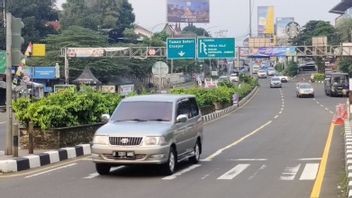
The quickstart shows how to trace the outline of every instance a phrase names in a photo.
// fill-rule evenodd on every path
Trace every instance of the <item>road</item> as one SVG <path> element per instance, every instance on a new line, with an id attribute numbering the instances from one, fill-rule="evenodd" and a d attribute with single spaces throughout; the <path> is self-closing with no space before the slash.
<path id="1" fill-rule="evenodd" d="M 288 83 L 281 89 L 269 89 L 268 80 L 260 80 L 261 87 L 255 98 L 240 110 L 225 117 L 205 125 L 204 132 L 204 147 L 201 163 L 196 165 L 185 163 L 180 164 L 177 171 L 174 175 L 166 177 L 161 175 L 157 166 L 119 167 L 113 170 L 110 176 L 100 176 L 95 172 L 94 165 L 89 158 L 85 158 L 67 162 L 45 170 L 41 169 L 14 177 L 0 177 L 0 187 L 1 197 L 11 198 L 24 197 L 29 198 L 48 197 L 52 198 L 71 197 L 81 198 L 92 197 L 106 198 L 117 197 L 131 198 L 144 197 L 183 197 L 222 198 L 231 197 L 250 198 L 254 197 L 269 198 L 301 198 L 310 196 L 316 177 L 328 135 L 333 111 L 336 104 L 344 102 L 346 98 L 331 98 L 324 95 L 322 85 L 316 84 L 316 98 L 296 98 L 294 82 Z M 342 176 L 332 171 L 343 171 L 343 151 L 341 145 L 342 138 L 340 132 L 335 132 L 327 168 L 326 177 L 323 184 L 322 197 L 337 197 L 338 191 L 336 187 Z"/>

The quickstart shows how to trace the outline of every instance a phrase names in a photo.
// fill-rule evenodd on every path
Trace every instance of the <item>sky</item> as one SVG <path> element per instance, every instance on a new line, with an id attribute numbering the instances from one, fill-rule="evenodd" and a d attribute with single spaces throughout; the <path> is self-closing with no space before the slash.
<path id="1" fill-rule="evenodd" d="M 321 20 L 330 21 L 333 25 L 335 19 L 338 15 L 329 13 L 329 10 L 339 3 L 342 0 L 252 0 L 253 9 L 252 24 L 253 33 L 257 31 L 257 6 L 275 6 L 275 17 L 294 17 L 296 22 L 297 22 L 302 26 L 310 20 Z M 220 31 L 224 31 L 223 36 L 230 37 L 235 37 L 241 40 L 249 33 L 249 0 L 210 0 L 210 24 L 195 24 L 198 26 L 205 28 L 213 35 Z M 160 31 L 166 23 L 166 4 L 167 0 L 129 0 L 133 7 L 136 18 L 135 23 L 155 32 L 156 31 Z M 58 4 L 62 4 L 66 0 L 57 0 Z"/>

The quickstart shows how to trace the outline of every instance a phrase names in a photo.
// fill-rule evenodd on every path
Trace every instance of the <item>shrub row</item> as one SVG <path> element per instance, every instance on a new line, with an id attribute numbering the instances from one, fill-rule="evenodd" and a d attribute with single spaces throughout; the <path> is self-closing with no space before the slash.
<path id="1" fill-rule="evenodd" d="M 30 121 L 35 125 L 33 126 L 44 130 L 52 128 L 70 127 L 101 122 L 100 117 L 104 113 L 112 114 L 114 110 L 121 100 L 122 96 L 115 94 L 104 94 L 89 88 L 85 88 L 78 92 L 73 89 L 67 89 L 57 93 L 54 93 L 37 101 L 32 101 L 28 98 L 21 98 L 14 101 L 13 106 L 18 121 L 26 127 Z M 194 87 L 190 89 L 173 89 L 170 93 L 177 94 L 190 94 L 195 95 L 200 107 L 212 106 L 216 103 L 227 104 L 231 104 L 233 94 L 237 93 L 240 99 L 246 96 L 257 85 L 257 81 L 251 77 L 242 76 L 241 78 L 243 83 L 237 86 L 234 85 L 230 82 L 223 82 L 219 87 L 212 89 L 207 89 Z"/>

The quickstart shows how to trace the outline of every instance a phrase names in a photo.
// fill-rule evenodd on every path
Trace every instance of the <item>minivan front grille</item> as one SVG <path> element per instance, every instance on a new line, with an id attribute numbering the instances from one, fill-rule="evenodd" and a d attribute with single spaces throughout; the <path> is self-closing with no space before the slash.
<path id="1" fill-rule="evenodd" d="M 109 137 L 110 144 L 113 145 L 128 146 L 132 146 L 139 145 L 141 143 L 142 139 L 142 137 Z"/>

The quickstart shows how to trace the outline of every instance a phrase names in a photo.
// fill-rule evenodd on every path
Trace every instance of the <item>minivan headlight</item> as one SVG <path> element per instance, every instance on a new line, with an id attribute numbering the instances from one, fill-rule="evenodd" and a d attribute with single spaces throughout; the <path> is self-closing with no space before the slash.
<path id="1" fill-rule="evenodd" d="M 154 137 L 145 137 L 143 141 L 143 145 L 148 146 L 160 145 L 164 145 L 167 144 L 167 143 L 164 137 L 162 136 L 156 136 Z"/>
<path id="2" fill-rule="evenodd" d="M 93 144 L 100 144 L 105 145 L 109 144 L 109 136 L 97 135 L 95 136 L 94 136 L 93 140 Z"/>

